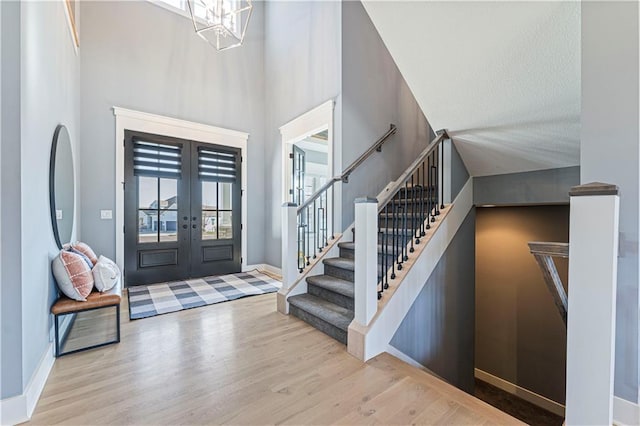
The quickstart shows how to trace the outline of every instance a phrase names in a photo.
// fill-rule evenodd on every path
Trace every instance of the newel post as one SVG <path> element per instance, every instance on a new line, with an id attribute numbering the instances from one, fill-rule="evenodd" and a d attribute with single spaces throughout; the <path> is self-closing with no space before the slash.
<path id="1" fill-rule="evenodd" d="M 355 233 L 357 241 L 355 248 L 354 297 L 354 320 L 362 326 L 368 326 L 377 310 L 377 297 L 378 229 L 378 201 L 374 198 L 360 198 L 355 200 Z"/>
<path id="2" fill-rule="evenodd" d="M 619 205 L 618 189 L 615 185 L 592 183 L 571 188 L 570 195 L 569 274 L 568 295 L 566 405 L 566 425 L 612 424 L 615 349 L 616 305 Z"/>
<path id="3" fill-rule="evenodd" d="M 298 268 L 297 225 L 297 205 L 294 203 L 284 203 L 282 207 L 282 220 L 281 224 L 282 234 L 282 250 L 281 254 L 282 276 L 282 288 L 279 292 L 278 297 L 278 311 L 282 313 L 288 314 L 289 306 L 286 300 L 288 291 L 297 278 L 298 274 Z"/>

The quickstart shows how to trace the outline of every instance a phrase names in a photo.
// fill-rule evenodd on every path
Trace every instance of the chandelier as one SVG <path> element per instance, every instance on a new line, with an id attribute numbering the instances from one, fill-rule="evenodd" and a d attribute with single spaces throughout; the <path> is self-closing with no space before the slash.
<path id="1" fill-rule="evenodd" d="M 206 41 L 220 51 L 239 46 L 242 44 L 246 30 L 252 11 L 252 0 L 186 0 L 196 33 Z"/>

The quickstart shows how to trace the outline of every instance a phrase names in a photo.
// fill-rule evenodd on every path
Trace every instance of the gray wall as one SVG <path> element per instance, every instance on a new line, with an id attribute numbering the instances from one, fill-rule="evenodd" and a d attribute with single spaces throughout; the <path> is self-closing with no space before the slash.
<path id="1" fill-rule="evenodd" d="M 467 182 L 469 178 L 469 173 L 455 145 L 450 141 L 444 141 L 451 144 L 451 200 L 454 200 Z"/>
<path id="2" fill-rule="evenodd" d="M 0 109 L 0 162 L 0 191 L 2 203 L 0 209 L 1 255 L 0 294 L 1 351 L 0 390 L 0 399 L 22 394 L 22 335 L 21 252 L 21 221 L 20 196 L 21 192 L 20 177 L 20 31 L 20 2 L 2 1 L 0 5 L 0 49 L 1 63 L 0 92 L 2 93 Z"/>
<path id="3" fill-rule="evenodd" d="M 474 387 L 474 313 L 475 283 L 474 271 L 475 247 L 475 209 L 471 209 L 464 221 L 401 324 L 390 344 L 426 367 L 452 384 L 472 394 Z"/>
<path id="4" fill-rule="evenodd" d="M 618 266 L 616 346 L 615 371 L 615 394 L 633 402 L 638 402 L 639 372 L 638 368 L 639 282 L 638 244 L 639 220 L 639 113 L 639 15 L 637 2 L 582 2 L 582 80 L 581 183 L 598 181 L 616 184 L 620 187 L 620 249 Z"/>
<path id="5" fill-rule="evenodd" d="M 479 205 L 511 205 L 534 204 L 569 203 L 568 193 L 571 187 L 580 184 L 580 166 L 519 173 L 474 177 L 474 204 Z"/>
<path id="6" fill-rule="evenodd" d="M 82 237 L 99 253 L 113 258 L 115 254 L 115 223 L 111 220 L 100 220 L 100 209 L 114 209 L 115 189 L 115 119 L 111 107 L 116 106 L 248 132 L 247 178 L 248 214 L 248 264 L 261 263 L 264 258 L 264 214 L 265 196 L 263 188 L 265 158 L 264 127 L 264 2 L 254 2 L 254 10 L 244 44 L 240 49 L 218 52 L 196 35 L 188 19 L 145 1 L 131 2 L 111 2 L 84 2 L 81 9 L 81 82 L 82 104 L 81 137 L 82 141 L 81 206 Z"/>
<path id="7" fill-rule="evenodd" d="M 384 145 L 382 153 L 374 153 L 366 163 L 353 173 L 348 184 L 343 185 L 343 202 L 342 222 L 345 227 L 354 221 L 353 199 L 364 196 L 375 196 L 390 182 L 396 179 L 427 145 L 434 135 L 426 119 L 387 49 L 361 3 L 348 1 L 342 3 L 342 88 L 343 92 L 342 163 L 344 169 L 364 152 L 388 129 L 391 122 L 398 126 L 398 133 Z"/>
<path id="8" fill-rule="evenodd" d="M 341 101 L 340 97 L 341 87 L 340 73 L 341 67 L 341 2 L 284 2 L 275 1 L 267 3 L 265 14 L 265 69 L 267 85 L 265 89 L 266 113 L 265 149 L 263 161 L 265 165 L 264 178 L 264 192 L 271 195 L 265 198 L 266 205 L 258 210 L 265 215 L 265 227 L 261 231 L 265 236 L 264 261 L 270 265 L 281 266 L 281 221 L 282 165 L 282 143 L 278 128 L 302 114 L 331 99 L 336 101 L 334 116 L 334 139 L 339 145 L 341 133 Z M 335 169 L 337 174 L 341 168 L 338 163 Z"/>
<path id="9" fill-rule="evenodd" d="M 52 321 L 48 310 L 57 296 L 57 289 L 50 271 L 50 261 L 58 252 L 52 230 L 49 211 L 49 163 L 52 138 L 56 126 L 61 122 L 67 126 L 78 163 L 77 150 L 79 143 L 78 120 L 80 108 L 79 97 L 80 61 L 74 50 L 70 33 L 68 28 L 64 2 L 22 2 L 21 55 L 21 185 L 22 193 L 21 206 L 22 222 L 21 245 L 23 263 L 21 280 L 22 284 L 22 340 L 23 360 L 22 381 L 25 386 L 31 378 L 48 345 Z"/>
<path id="10" fill-rule="evenodd" d="M 478 208 L 476 226 L 476 323 L 476 368 L 563 404 L 565 396 L 566 350 L 566 328 L 554 304 L 552 296 L 547 288 L 540 270 L 527 245 L 528 241 L 568 241 L 569 207 L 565 206 L 542 206 Z M 566 288 L 568 259 L 555 259 L 559 274 Z"/>

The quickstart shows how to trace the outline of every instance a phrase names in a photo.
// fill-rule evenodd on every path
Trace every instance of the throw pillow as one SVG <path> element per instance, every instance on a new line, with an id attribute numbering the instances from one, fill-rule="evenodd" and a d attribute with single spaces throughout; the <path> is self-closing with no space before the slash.
<path id="1" fill-rule="evenodd" d="M 92 271 L 95 287 L 100 292 L 104 292 L 113 288 L 119 281 L 121 274 L 119 268 L 113 261 L 106 257 L 101 255 L 98 260 Z"/>
<path id="2" fill-rule="evenodd" d="M 52 261 L 52 271 L 60 290 L 68 297 L 74 300 L 82 301 L 86 301 L 86 297 L 90 294 L 93 288 L 94 282 L 93 276 L 89 267 L 80 255 L 69 251 L 62 250 Z"/>
<path id="3" fill-rule="evenodd" d="M 94 264 L 93 263 L 85 254 L 78 250 L 73 248 L 74 247 L 70 247 L 65 251 L 69 251 L 74 253 L 80 255 L 87 264 L 91 270 L 92 267 L 93 269 Z"/>
<path id="4" fill-rule="evenodd" d="M 85 243 L 81 242 L 77 241 L 79 242 L 72 243 L 71 246 L 74 249 L 84 254 L 92 263 L 94 265 L 97 263 L 98 259 L 97 255 L 95 253 L 91 248 L 90 246 Z"/>

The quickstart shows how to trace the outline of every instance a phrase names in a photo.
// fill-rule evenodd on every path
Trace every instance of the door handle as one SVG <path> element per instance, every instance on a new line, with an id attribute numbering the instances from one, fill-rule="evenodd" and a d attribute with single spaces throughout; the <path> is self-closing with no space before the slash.
<path id="1" fill-rule="evenodd" d="M 192 218 L 193 221 L 196 221 L 197 219 L 196 215 L 195 217 L 194 215 Z"/>
<path id="2" fill-rule="evenodd" d="M 195 229 L 197 228 L 197 225 L 193 224 L 195 225 L 192 225 L 192 228 Z"/>
<path id="3" fill-rule="evenodd" d="M 182 226 L 184 228 L 182 229 L 187 229 L 188 228 L 188 224 L 187 226 L 186 224 Z"/>

